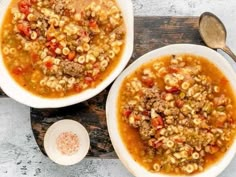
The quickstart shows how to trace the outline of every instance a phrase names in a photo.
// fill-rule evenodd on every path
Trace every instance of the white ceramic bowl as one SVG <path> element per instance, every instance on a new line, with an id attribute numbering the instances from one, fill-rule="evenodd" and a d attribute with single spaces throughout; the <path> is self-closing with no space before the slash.
<path id="1" fill-rule="evenodd" d="M 87 100 L 92 97 L 96 95 L 106 88 L 121 72 L 127 64 L 131 56 L 133 51 L 134 31 L 134 27 L 133 6 L 131 0 L 116 0 L 118 5 L 121 10 L 123 15 L 126 28 L 126 32 L 125 47 L 122 55 L 120 61 L 115 69 L 111 72 L 109 76 L 104 79 L 96 88 L 92 88 L 71 96 L 62 98 L 54 99 L 40 97 L 29 92 L 16 83 L 9 73 L 4 64 L 2 57 L 2 53 L 0 52 L 0 86 L 3 91 L 10 97 L 23 104 L 36 108 L 54 108 L 67 106 L 71 105 Z M 10 0 L 1 0 L 0 3 L 1 10 L 0 11 L 0 26 L 2 26 L 3 19 L 6 11 L 10 3 Z M 1 51 L 1 43 L 0 45 L 0 49 Z"/>
<path id="2" fill-rule="evenodd" d="M 87 131 L 79 122 L 72 120 L 68 119 L 64 119 L 57 122 L 50 126 L 47 131 L 44 137 L 44 147 L 47 154 L 49 158 L 53 161 L 58 164 L 67 166 L 69 165 L 73 165 L 80 162 L 86 155 L 88 152 L 90 145 L 90 141 L 89 136 Z M 57 149 L 56 140 L 59 135 L 64 132 L 71 132 L 77 135 L 79 140 L 79 148 L 77 152 L 75 154 L 71 155 L 64 155 Z"/>
<path id="3" fill-rule="evenodd" d="M 187 53 L 205 57 L 206 58 L 213 63 L 223 72 L 230 82 L 234 90 L 236 90 L 236 74 L 227 60 L 215 51 L 209 48 L 203 46 L 188 44 L 177 44 L 175 45 L 170 45 L 150 52 L 144 55 L 137 60 L 124 70 L 114 83 L 109 93 L 106 104 L 106 112 L 108 128 L 112 143 L 116 152 L 120 159 L 130 172 L 137 177 L 169 177 L 172 175 L 166 175 L 159 173 L 152 173 L 148 171 L 136 162 L 133 159 L 123 142 L 118 129 L 117 110 L 118 106 L 117 104 L 117 100 L 121 84 L 126 76 L 132 73 L 140 66 L 145 63 L 158 58 L 162 56 L 173 54 L 183 54 Z M 236 152 L 236 144 L 235 140 L 233 144 L 221 160 L 211 166 L 203 172 L 191 176 L 193 177 L 214 177 L 221 173 L 227 166 L 230 162 L 234 156 Z M 178 177 L 184 177 L 180 175 L 179 175 Z"/>

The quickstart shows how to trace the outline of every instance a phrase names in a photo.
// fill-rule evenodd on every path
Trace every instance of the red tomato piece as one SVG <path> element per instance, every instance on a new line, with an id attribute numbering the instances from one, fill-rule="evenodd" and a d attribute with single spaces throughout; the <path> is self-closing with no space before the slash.
<path id="1" fill-rule="evenodd" d="M 47 61 L 45 64 L 45 65 L 49 70 L 53 65 L 52 61 Z"/>
<path id="2" fill-rule="evenodd" d="M 21 34 L 26 36 L 30 36 L 30 27 L 29 26 L 25 24 L 20 23 L 16 25 L 18 26 L 17 27 Z"/>
<path id="3" fill-rule="evenodd" d="M 181 90 L 177 87 L 173 87 L 169 89 L 166 89 L 166 92 L 169 93 L 179 93 L 180 91 Z"/>
<path id="4" fill-rule="evenodd" d="M 126 109 L 123 111 L 123 115 L 126 117 L 129 117 L 132 112 L 130 109 Z"/>
<path id="5" fill-rule="evenodd" d="M 23 72 L 23 68 L 19 66 L 17 66 L 12 69 L 12 73 L 16 75 L 21 75 Z"/>
<path id="6" fill-rule="evenodd" d="M 39 55 L 35 53 L 31 53 L 31 58 L 33 63 L 37 62 L 38 60 L 39 62 Z"/>
<path id="7" fill-rule="evenodd" d="M 93 78 L 91 77 L 85 77 L 85 83 L 89 85 L 93 82 Z"/>
<path id="8" fill-rule="evenodd" d="M 154 85 L 154 81 L 153 78 L 146 76 L 142 76 L 141 79 L 142 83 L 149 87 L 152 87 Z"/>
<path id="9" fill-rule="evenodd" d="M 31 0 L 29 1 L 33 4 L 37 2 L 37 0 Z"/>
<path id="10" fill-rule="evenodd" d="M 179 68 L 175 67 L 169 67 L 168 69 L 169 73 L 177 73 L 179 70 Z"/>
<path id="11" fill-rule="evenodd" d="M 184 105 L 184 101 L 180 100 L 182 99 L 178 99 L 175 101 L 175 105 L 179 108 L 180 108 Z"/>
<path id="12" fill-rule="evenodd" d="M 26 14 L 24 15 L 28 15 L 30 13 L 29 8 L 30 10 L 31 5 L 28 1 L 24 0 L 20 0 L 22 1 L 19 1 L 18 6 L 20 12 Z"/>
<path id="13" fill-rule="evenodd" d="M 93 28 L 97 27 L 97 24 L 95 20 L 90 20 L 89 23 L 89 27 Z"/>
<path id="14" fill-rule="evenodd" d="M 158 116 L 160 117 L 153 118 L 151 121 L 151 125 L 155 128 L 160 129 L 164 127 L 164 122 L 162 118 L 163 117 Z"/>
<path id="15" fill-rule="evenodd" d="M 82 90 L 82 89 L 79 84 L 75 84 L 74 86 L 74 90 L 77 92 L 81 92 Z"/>

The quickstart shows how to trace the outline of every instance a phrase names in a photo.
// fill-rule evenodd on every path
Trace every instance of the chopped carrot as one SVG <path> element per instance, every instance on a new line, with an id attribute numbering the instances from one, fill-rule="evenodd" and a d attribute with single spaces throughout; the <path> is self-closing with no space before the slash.
<path id="1" fill-rule="evenodd" d="M 74 51 L 70 51 L 70 53 L 68 55 L 68 60 L 72 61 L 72 59 L 73 61 L 76 55 L 76 52 Z"/>

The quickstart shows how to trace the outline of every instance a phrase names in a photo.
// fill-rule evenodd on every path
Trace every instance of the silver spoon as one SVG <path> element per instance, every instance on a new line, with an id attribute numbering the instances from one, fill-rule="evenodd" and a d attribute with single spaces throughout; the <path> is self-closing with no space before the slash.
<path id="1" fill-rule="evenodd" d="M 236 56 L 226 44 L 226 42 L 227 32 L 224 25 L 219 18 L 215 15 L 209 12 L 205 12 L 200 16 L 199 23 L 199 31 L 202 38 L 206 45 L 214 49 L 221 49 L 225 52 L 236 62 Z"/>

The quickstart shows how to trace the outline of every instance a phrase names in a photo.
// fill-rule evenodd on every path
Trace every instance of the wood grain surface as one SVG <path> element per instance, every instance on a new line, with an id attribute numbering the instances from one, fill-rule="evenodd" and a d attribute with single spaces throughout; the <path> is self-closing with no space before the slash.
<path id="1" fill-rule="evenodd" d="M 43 146 L 43 138 L 46 131 L 50 125 L 59 120 L 64 119 L 70 119 L 77 120 L 85 126 L 89 133 L 91 141 L 91 146 L 87 156 L 103 158 L 115 158 L 116 156 L 109 137 L 106 124 L 105 105 L 106 98 L 109 91 L 110 86 L 94 98 L 79 104 L 68 107 L 57 109 L 31 109 L 31 122 L 36 141 L 44 155 L 45 153 Z M 129 64 L 142 55 L 154 49 L 171 44 L 180 43 L 203 44 L 198 31 L 198 18 L 188 17 L 135 17 L 134 26 L 135 33 L 134 50 L 132 57 Z"/>

